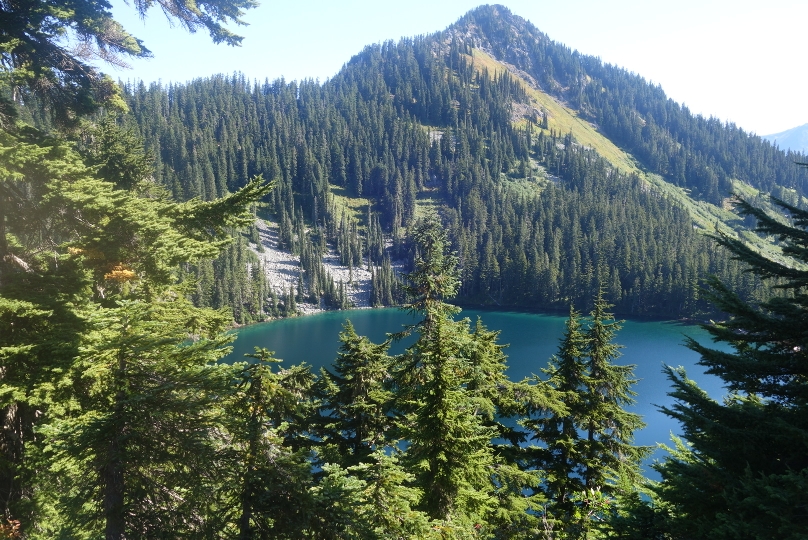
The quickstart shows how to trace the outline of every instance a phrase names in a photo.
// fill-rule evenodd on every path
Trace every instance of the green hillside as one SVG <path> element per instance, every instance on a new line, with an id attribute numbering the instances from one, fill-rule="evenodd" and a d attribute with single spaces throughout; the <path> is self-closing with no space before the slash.
<path id="1" fill-rule="evenodd" d="M 322 304 L 337 284 L 321 264 L 325 248 L 338 250 L 341 264 L 380 270 L 394 260 L 406 261 L 413 255 L 405 237 L 415 218 L 433 210 L 441 214 L 461 262 L 460 302 L 537 309 L 565 309 L 570 303 L 583 306 L 599 286 L 605 286 L 618 313 L 634 316 L 691 317 L 712 308 L 700 300 L 699 281 L 716 273 L 750 299 L 769 293 L 710 243 L 704 232 L 747 230 L 752 226 L 730 213 L 729 198 L 735 185 L 746 194 L 771 192 L 792 201 L 805 193 L 807 175 L 771 145 L 732 126 L 694 116 L 639 77 L 568 50 L 500 6 L 472 11 L 443 33 L 366 47 L 326 84 L 311 81 L 250 83 L 241 78 L 222 76 L 171 87 L 131 85 L 125 89 L 132 117 L 158 165 L 157 177 L 178 199 L 217 197 L 238 187 L 248 176 L 259 174 L 277 181 L 267 209 L 285 249 L 302 258 L 298 300 L 313 299 Z M 196 295 L 196 301 L 214 307 L 231 306 L 242 323 L 268 316 L 253 302 L 240 304 L 250 280 L 234 278 L 239 265 L 221 260 L 190 269 L 207 289 L 220 293 Z M 378 303 L 397 302 L 395 273 L 385 272 L 371 293 Z M 233 260 L 251 258 L 244 242 L 230 251 Z M 746 236 L 764 251 L 768 241 L 746 232 Z M 282 302 L 288 291 L 265 288 Z"/>
<path id="2" fill-rule="evenodd" d="M 106 1 L 0 3 L 0 482 L 0 539 L 278 538 L 283 539 L 525 539 L 663 538 L 670 539 L 803 538 L 808 522 L 808 414 L 808 251 L 807 170 L 794 165 L 806 156 L 786 153 L 734 126 L 694 115 L 641 78 L 565 48 L 501 6 L 476 8 L 442 33 L 368 46 L 328 82 L 250 82 L 236 73 L 174 85 L 116 84 L 85 61 L 95 55 L 117 63 L 149 52 L 115 20 Z M 653 466 L 662 480 L 649 483 L 640 467 L 654 449 L 635 445 L 634 434 L 645 425 L 635 409 L 635 366 L 620 364 L 620 327 L 611 310 L 635 317 L 710 317 L 721 322 L 703 325 L 721 350 L 687 339 L 708 374 L 721 378 L 726 395 L 715 401 L 679 368 L 663 368 L 673 388 L 660 411 L 681 423 L 683 439 Z M 312 340 L 334 343 L 334 355 L 317 374 L 306 364 L 279 367 L 258 326 L 261 341 L 243 361 L 233 358 L 233 325 L 353 305 L 401 305 L 415 323 L 375 344 L 347 322 L 339 336 L 279 323 L 281 337 L 311 352 Z M 544 368 L 526 347 L 531 377 L 510 381 L 506 345 L 479 319 L 474 324 L 451 302 L 530 310 L 562 310 L 569 315 L 555 353 Z M 240 42 L 223 24 L 238 24 L 253 0 L 160 1 L 170 20 L 191 30 L 206 28 L 215 42 Z M 410 345 L 394 355 L 390 347 L 405 337 Z M 152 3 L 133 3 L 142 17 Z M 666 346 L 652 336 L 648 350 Z"/>

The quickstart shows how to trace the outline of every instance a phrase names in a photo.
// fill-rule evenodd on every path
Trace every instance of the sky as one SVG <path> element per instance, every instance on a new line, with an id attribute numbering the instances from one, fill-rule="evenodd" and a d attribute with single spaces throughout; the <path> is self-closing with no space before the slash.
<path id="1" fill-rule="evenodd" d="M 500 3 L 529 21 L 556 42 L 629 70 L 662 87 L 668 96 L 698 114 L 715 117 L 760 135 L 773 134 L 808 123 L 808 69 L 804 69 L 808 44 L 805 39 L 808 22 L 808 1 L 802 0 L 551 0 L 504 0 Z M 130 70 L 100 66 L 117 80 L 155 82 L 182 82 L 219 73 L 243 72 L 249 79 L 327 80 L 366 45 L 443 30 L 481 2 L 465 0 L 408 0 L 387 3 L 379 0 L 264 0 L 243 17 L 249 26 L 230 28 L 244 37 L 241 48 L 213 44 L 204 30 L 192 35 L 179 26 L 170 27 L 158 6 L 151 9 L 144 20 L 139 19 L 131 2 L 112 0 L 114 16 L 154 54 L 152 59 L 130 61 Z"/>

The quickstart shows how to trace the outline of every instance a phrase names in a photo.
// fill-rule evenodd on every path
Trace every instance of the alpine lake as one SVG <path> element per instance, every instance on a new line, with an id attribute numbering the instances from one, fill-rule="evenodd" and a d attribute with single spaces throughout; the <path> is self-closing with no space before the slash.
<path id="1" fill-rule="evenodd" d="M 696 364 L 700 356 L 683 345 L 686 335 L 705 345 L 710 343 L 709 334 L 698 326 L 669 321 L 639 321 L 625 320 L 614 341 L 622 346 L 622 356 L 614 363 L 634 365 L 636 404 L 628 409 L 641 415 L 647 427 L 635 433 L 635 445 L 655 446 L 659 444 L 671 445 L 671 434 L 681 433 L 680 424 L 659 411 L 659 406 L 671 406 L 675 401 L 667 394 L 673 389 L 663 370 L 663 365 L 684 366 L 689 378 L 695 380 L 712 398 L 719 399 L 726 393 L 719 378 L 704 373 L 704 368 Z M 401 331 L 404 325 L 415 323 L 417 318 L 395 308 L 327 312 L 247 326 L 236 330 L 238 336 L 226 361 L 238 361 L 259 346 L 275 352 L 275 357 L 282 360 L 281 366 L 290 366 L 306 362 L 318 374 L 321 367 L 328 367 L 335 359 L 340 345 L 338 337 L 346 320 L 351 321 L 357 332 L 380 344 L 389 334 Z M 499 343 L 505 345 L 509 377 L 513 382 L 540 373 L 557 351 L 567 317 L 560 315 L 465 309 L 457 317 L 468 317 L 473 325 L 479 317 L 488 329 L 500 331 Z M 655 480 L 659 476 L 647 466 L 654 460 L 663 458 L 666 453 L 657 448 L 646 463 L 645 474 Z M 391 345 L 390 354 L 399 354 L 415 340 L 411 338 Z"/>

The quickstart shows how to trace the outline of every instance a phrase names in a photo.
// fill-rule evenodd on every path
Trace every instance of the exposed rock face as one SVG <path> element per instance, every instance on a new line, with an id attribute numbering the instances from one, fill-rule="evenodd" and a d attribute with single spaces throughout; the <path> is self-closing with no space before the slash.
<path id="1" fill-rule="evenodd" d="M 261 261 L 267 277 L 268 284 L 280 299 L 289 291 L 290 287 L 296 287 L 301 270 L 300 257 L 278 248 L 278 225 L 258 219 L 257 223 L 264 252 L 259 252 L 256 245 L 251 246 Z M 338 255 L 333 248 L 329 247 L 328 253 L 323 256 L 323 263 L 327 272 L 333 279 L 335 284 L 344 283 L 349 302 L 354 308 L 370 308 L 371 274 L 366 267 L 350 269 L 340 264 Z M 323 306 L 309 303 L 298 302 L 297 307 L 304 314 L 316 313 L 325 310 Z"/>

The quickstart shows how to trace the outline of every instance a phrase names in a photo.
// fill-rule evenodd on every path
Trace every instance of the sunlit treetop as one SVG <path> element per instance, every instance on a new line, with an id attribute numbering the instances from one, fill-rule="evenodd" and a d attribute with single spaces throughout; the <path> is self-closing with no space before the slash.
<path id="1" fill-rule="evenodd" d="M 119 67 L 127 67 L 126 59 L 151 56 L 150 52 L 141 41 L 131 34 L 112 17 L 110 3 L 104 0 L 0 0 L 0 81 L 6 89 L 1 114 L 6 117 L 14 113 L 10 103 L 24 101 L 35 95 L 49 106 L 55 122 L 64 124 L 105 104 L 123 106 L 113 81 L 91 64 L 99 61 Z M 227 28 L 227 24 L 244 25 L 242 18 L 245 10 L 257 6 L 256 0 L 135 0 L 132 5 L 143 19 L 152 7 L 158 7 L 172 23 L 178 24 L 191 32 L 206 28 L 214 42 L 238 46 L 243 38 Z"/>

